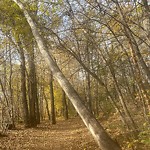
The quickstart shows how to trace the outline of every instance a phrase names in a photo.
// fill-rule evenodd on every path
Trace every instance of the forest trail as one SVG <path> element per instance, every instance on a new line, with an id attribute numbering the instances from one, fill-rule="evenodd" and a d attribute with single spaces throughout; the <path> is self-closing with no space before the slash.
<path id="1" fill-rule="evenodd" d="M 0 137 L 0 150 L 98 150 L 98 148 L 95 142 L 83 123 L 82 123 L 81 119 L 77 118 L 73 118 L 75 119 L 70 119 L 66 121 L 61 120 L 57 121 L 57 125 L 51 125 L 50 123 L 46 122 L 41 123 L 37 128 L 24 129 L 23 127 L 19 126 L 18 126 L 16 130 L 12 130 L 7 132 L 8 136 L 6 137 Z"/>

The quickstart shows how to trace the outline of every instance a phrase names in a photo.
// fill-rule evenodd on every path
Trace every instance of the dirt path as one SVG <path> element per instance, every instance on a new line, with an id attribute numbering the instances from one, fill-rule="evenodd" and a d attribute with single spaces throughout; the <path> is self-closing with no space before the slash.
<path id="1" fill-rule="evenodd" d="M 0 150 L 51 150 L 98 150 L 98 148 L 90 134 L 87 130 L 85 126 L 83 124 L 81 120 L 76 118 L 77 119 L 70 119 L 67 121 L 58 121 L 56 125 L 51 125 L 48 123 L 43 123 L 36 128 L 34 129 L 25 129 L 21 128 L 17 130 L 13 130 L 8 132 L 8 137 L 0 137 Z"/>

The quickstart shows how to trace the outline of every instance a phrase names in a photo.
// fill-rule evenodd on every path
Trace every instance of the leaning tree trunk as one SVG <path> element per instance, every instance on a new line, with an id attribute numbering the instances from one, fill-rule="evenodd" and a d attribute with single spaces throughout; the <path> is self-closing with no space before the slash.
<path id="1" fill-rule="evenodd" d="M 57 80 L 74 106 L 76 110 L 79 114 L 85 124 L 93 136 L 95 140 L 98 144 L 101 149 L 104 150 L 119 150 L 121 149 L 119 145 L 110 138 L 110 137 L 104 129 L 98 122 L 95 118 L 88 110 L 84 105 L 82 102 L 82 101 L 77 93 L 70 83 L 65 77 L 53 59 L 48 50 L 44 44 L 43 40 L 39 34 L 38 30 L 28 12 L 24 7 L 22 3 L 17 0 L 13 0 L 23 11 L 26 18 L 30 26 L 35 39 L 37 43 L 39 49 L 45 60 L 51 69 L 52 72 L 54 76 Z"/>

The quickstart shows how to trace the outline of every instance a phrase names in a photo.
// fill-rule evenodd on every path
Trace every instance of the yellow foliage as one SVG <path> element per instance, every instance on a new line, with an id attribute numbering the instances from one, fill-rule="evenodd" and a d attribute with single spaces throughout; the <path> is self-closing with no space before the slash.
<path id="1" fill-rule="evenodd" d="M 26 20 L 22 11 L 15 3 L 10 0 L 4 0 L 0 2 L 0 14 L 1 12 L 0 19 L 1 21 L 0 22 L 1 26 L 5 26 L 7 28 L 11 29 L 11 32 L 16 40 L 17 42 L 19 35 L 26 40 L 26 41 L 31 39 L 32 35 L 31 29 L 30 28 Z"/>

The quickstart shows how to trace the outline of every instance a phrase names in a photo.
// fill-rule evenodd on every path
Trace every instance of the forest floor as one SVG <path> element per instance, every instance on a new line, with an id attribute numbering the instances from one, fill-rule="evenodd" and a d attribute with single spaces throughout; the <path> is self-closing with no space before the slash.
<path id="1" fill-rule="evenodd" d="M 98 146 L 97 145 L 89 132 L 83 123 L 81 119 L 77 117 L 78 118 L 73 118 L 66 121 L 62 120 L 58 120 L 56 125 L 51 125 L 50 122 L 43 122 L 35 128 L 29 128 L 25 129 L 22 125 L 18 125 L 15 130 L 10 130 L 7 132 L 7 136 L 3 137 L 0 137 L 0 150 L 99 150 Z M 129 144 L 125 138 L 124 140 L 124 136 L 119 127 L 118 128 L 119 125 L 118 120 L 115 124 L 114 120 L 117 120 L 112 118 L 108 121 L 107 119 L 101 119 L 100 121 L 109 134 L 110 133 L 112 138 L 116 139 L 121 145 L 123 148 L 123 150 L 130 150 L 132 149 L 127 146 Z M 150 148 L 145 148 L 142 145 L 142 148 L 137 149 L 139 150 L 147 150 Z"/>
<path id="2" fill-rule="evenodd" d="M 33 128 L 25 129 L 21 126 L 18 126 L 16 130 L 9 130 L 6 137 L 0 137 L 0 150 L 98 150 L 98 148 L 95 142 L 83 123 L 82 123 L 81 119 L 77 118 L 73 119 L 70 119 L 66 121 L 61 120 L 57 121 L 57 125 L 51 125 L 50 123 L 46 122 L 42 122 L 37 128 Z"/>

